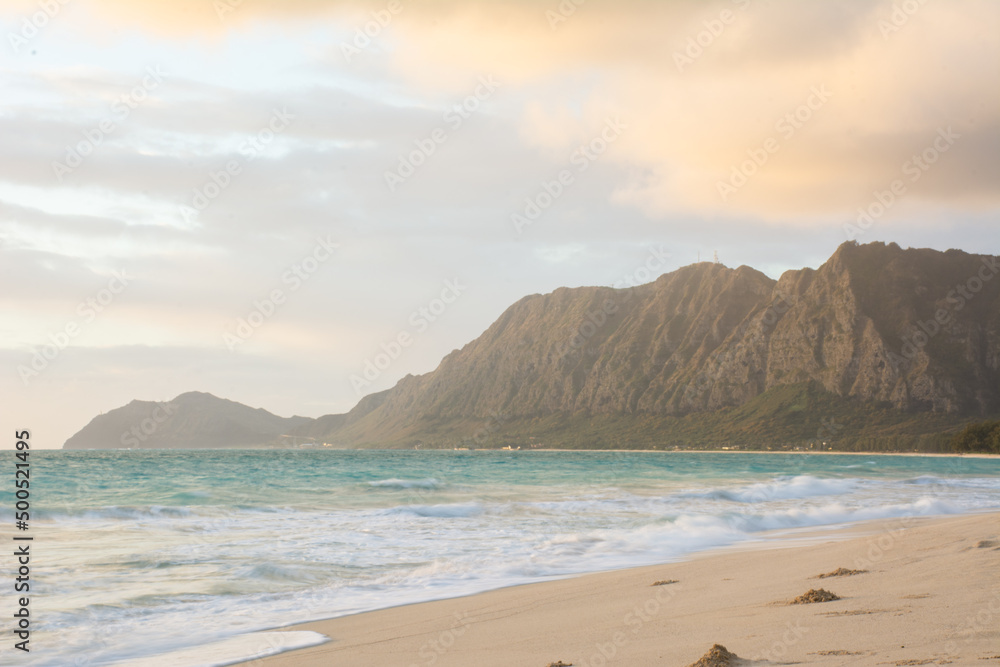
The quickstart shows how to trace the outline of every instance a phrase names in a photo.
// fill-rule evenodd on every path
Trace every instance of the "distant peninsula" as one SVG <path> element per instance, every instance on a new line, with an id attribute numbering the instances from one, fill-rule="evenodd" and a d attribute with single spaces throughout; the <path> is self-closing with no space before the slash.
<path id="1" fill-rule="evenodd" d="M 187 392 L 168 402 L 133 401 L 126 405 L 94 418 L 87 426 L 67 440 L 63 449 L 101 449 L 108 448 L 149 449 L 180 448 L 184 449 L 262 447 L 280 444 L 283 436 L 314 421 L 303 417 L 282 418 L 262 409 L 256 409 L 202 392 Z"/>

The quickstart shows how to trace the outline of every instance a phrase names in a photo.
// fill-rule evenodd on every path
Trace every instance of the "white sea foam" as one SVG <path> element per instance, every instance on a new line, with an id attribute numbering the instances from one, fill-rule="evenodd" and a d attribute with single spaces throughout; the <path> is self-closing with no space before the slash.
<path id="1" fill-rule="evenodd" d="M 836 495 L 849 493 L 855 489 L 860 481 L 855 479 L 829 478 L 819 478 L 808 475 L 779 478 L 769 482 L 764 482 L 740 487 L 688 492 L 682 496 L 726 500 L 743 503 L 759 503 L 779 500 L 808 498 L 817 496 Z"/>
<path id="2" fill-rule="evenodd" d="M 222 667 L 278 654 L 284 652 L 319 645 L 329 641 L 329 638 L 319 633 L 307 631 L 290 631 L 288 632 L 261 632 L 245 634 L 198 646 L 147 657 L 113 662 L 112 667 Z"/>
<path id="3" fill-rule="evenodd" d="M 408 489 L 438 489 L 441 485 L 439 481 L 433 478 L 409 480 L 394 478 L 371 481 L 367 484 L 372 487 L 403 490 Z"/>
<path id="4" fill-rule="evenodd" d="M 463 503 L 459 504 L 417 505 L 404 506 L 387 510 L 389 514 L 410 514 L 421 517 L 456 518 L 477 516 L 483 513 L 483 506 L 478 503 Z"/>
<path id="5" fill-rule="evenodd" d="M 958 487 L 1000 490 L 1000 479 L 992 478 L 944 478 L 932 475 L 924 475 L 903 481 L 908 484 L 931 486 Z"/>

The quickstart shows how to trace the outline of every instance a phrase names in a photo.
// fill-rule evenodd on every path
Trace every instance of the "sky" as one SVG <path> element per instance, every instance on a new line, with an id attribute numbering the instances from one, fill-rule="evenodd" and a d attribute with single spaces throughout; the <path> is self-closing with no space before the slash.
<path id="1" fill-rule="evenodd" d="M 775 278 L 786 270 L 819 265 L 849 239 L 1000 255 L 1000 4 L 983 1 L 839 1 L 467 0 L 0 0 L 0 400 L 1 448 L 14 447 L 14 430 L 30 429 L 36 447 L 56 448 L 97 415 L 135 400 L 167 400 L 185 391 L 205 391 L 285 416 L 347 412 L 364 394 L 392 387 L 403 375 L 432 372 L 443 356 L 473 340 L 519 298 L 565 286 L 638 284 L 699 260 L 752 266 Z"/>

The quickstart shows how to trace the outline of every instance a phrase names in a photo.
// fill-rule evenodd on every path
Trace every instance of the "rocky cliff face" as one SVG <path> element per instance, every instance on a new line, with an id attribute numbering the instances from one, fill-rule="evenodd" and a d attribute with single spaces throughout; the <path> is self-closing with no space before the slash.
<path id="1" fill-rule="evenodd" d="M 904 250 L 893 244 L 844 244 L 821 268 L 788 271 L 776 281 L 753 269 L 700 263 L 660 276 L 655 282 L 626 289 L 587 287 L 525 297 L 507 309 L 480 337 L 445 357 L 434 373 L 403 378 L 394 388 L 365 397 L 348 414 L 285 419 L 205 394 L 185 394 L 168 403 L 175 411 L 161 423 L 164 407 L 137 401 L 98 418 L 67 442 L 65 447 L 191 447 L 250 446 L 285 443 L 277 436 L 291 433 L 342 446 L 398 446 L 423 442 L 447 446 L 508 428 L 519 438 L 538 432 L 570 434 L 564 440 L 575 446 L 629 446 L 659 428 L 653 439 L 665 446 L 682 433 L 686 442 L 711 446 L 752 433 L 758 444 L 782 427 L 786 443 L 816 439 L 817 423 L 833 434 L 832 414 L 851 423 L 854 439 L 885 435 L 884 425 L 903 425 L 900 435 L 931 434 L 958 424 L 962 418 L 1000 414 L 1000 263 L 997 258 L 955 251 Z M 619 440 L 590 435 L 602 428 Z"/>
<path id="2" fill-rule="evenodd" d="M 534 418 L 557 413 L 599 415 L 680 415 L 742 405 L 771 388 L 813 381 L 835 396 L 881 403 L 903 411 L 933 411 L 974 415 L 1000 412 L 1000 269 L 995 258 L 956 251 L 904 250 L 894 244 L 844 245 L 820 268 L 785 272 L 777 282 L 750 268 L 701 263 L 667 274 L 652 283 L 623 290 L 607 288 L 560 289 L 550 294 L 529 296 L 512 305 L 482 336 L 447 356 L 432 374 L 407 378 L 339 421 L 325 435 L 350 442 L 392 440 L 404 434 L 418 435 L 426 425 L 503 416 L 508 419 Z"/>

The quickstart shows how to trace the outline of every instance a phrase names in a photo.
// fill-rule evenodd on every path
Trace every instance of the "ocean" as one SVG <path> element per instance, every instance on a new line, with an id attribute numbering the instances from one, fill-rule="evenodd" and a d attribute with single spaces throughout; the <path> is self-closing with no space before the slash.
<path id="1" fill-rule="evenodd" d="M 1000 460 L 980 458 L 841 455 L 645 452 L 451 451 L 32 451 L 31 456 L 31 653 L 13 656 L 16 665 L 170 665 L 176 667 L 227 664 L 236 645 L 249 646 L 261 636 L 248 633 L 289 624 L 596 571 L 660 563 L 711 548 L 767 540 L 808 528 L 833 527 L 870 519 L 958 514 L 1000 509 Z M 15 531 L 13 483 L 0 489 L 0 537 L 8 546 Z M 288 634 L 253 650 L 269 652 L 318 641 L 316 635 Z M 5 593 L 0 637 L 12 645 L 12 596 Z M 0 586 L 14 581 L 16 562 L 9 556 L 0 558 Z M 0 452 L 4 470 L 14 470 L 14 452 Z M 203 647 L 222 641 L 215 656 Z"/>

